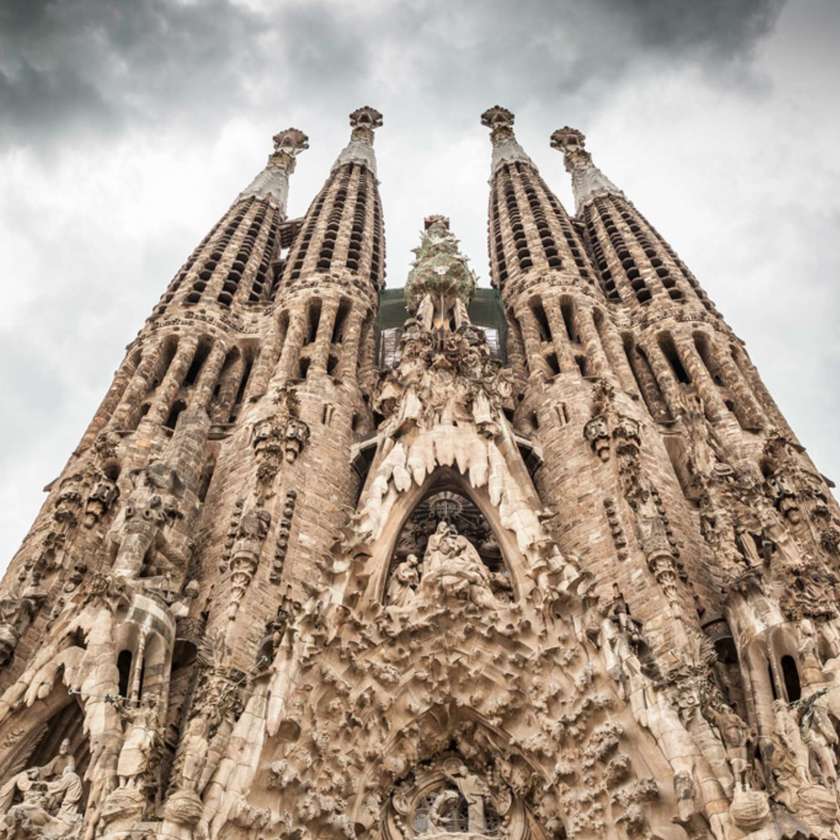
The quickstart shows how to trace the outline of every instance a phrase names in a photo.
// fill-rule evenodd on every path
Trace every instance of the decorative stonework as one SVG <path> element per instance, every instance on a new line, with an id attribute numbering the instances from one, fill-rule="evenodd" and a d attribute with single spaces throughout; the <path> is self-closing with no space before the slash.
<path id="1" fill-rule="evenodd" d="M 372 142 L 382 115 L 367 106 L 351 113 L 351 138 L 303 219 L 285 219 L 288 177 L 308 139 L 295 128 L 278 133 L 269 163 L 186 261 L 129 350 L 107 395 L 10 567 L 0 593 L 0 840 L 269 840 L 789 840 L 840 836 L 840 513 L 831 491 L 792 434 L 739 343 L 666 241 L 592 163 L 579 131 L 564 128 L 553 135 L 571 170 L 581 215 L 570 218 L 514 137 L 512 113 L 497 105 L 482 115 L 493 144 L 489 232 L 495 298 L 476 293 L 477 278 L 443 215 L 428 215 L 405 287 L 406 315 L 389 369 L 375 365 L 385 245 Z"/>

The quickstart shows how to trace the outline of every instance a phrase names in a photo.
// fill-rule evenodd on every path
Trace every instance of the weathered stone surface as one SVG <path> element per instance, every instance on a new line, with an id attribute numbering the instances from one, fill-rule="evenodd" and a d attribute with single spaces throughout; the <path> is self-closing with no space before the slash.
<path id="1" fill-rule="evenodd" d="M 797 443 L 739 342 L 669 245 L 593 162 L 580 132 L 566 127 L 551 135 L 572 176 L 578 216 L 569 217 L 515 138 L 512 113 L 496 106 L 482 116 L 493 143 L 489 229 L 491 269 L 507 328 L 503 361 L 469 313 L 476 279 L 444 215 L 428 216 L 405 288 L 406 315 L 389 367 L 378 370 L 376 318 L 384 275 L 384 236 L 373 143 L 382 115 L 367 106 L 351 114 L 351 137 L 303 220 L 285 218 L 290 175 L 308 140 L 297 128 L 279 132 L 267 165 L 191 255 L 136 338 L 78 448 L 57 480 L 0 588 L 0 840 L 94 838 L 439 840 L 601 838 L 752 840 L 838 836 L 840 514 L 826 482 Z"/>

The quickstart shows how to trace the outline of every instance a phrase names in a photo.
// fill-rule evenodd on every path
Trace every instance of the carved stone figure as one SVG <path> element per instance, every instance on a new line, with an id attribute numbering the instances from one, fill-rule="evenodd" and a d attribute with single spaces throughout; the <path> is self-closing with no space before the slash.
<path id="1" fill-rule="evenodd" d="M 92 488 L 85 503 L 84 520 L 83 524 L 87 528 L 92 528 L 104 517 L 116 501 L 119 495 L 119 489 L 115 481 L 103 472 L 97 474 Z"/>
<path id="2" fill-rule="evenodd" d="M 117 548 L 113 567 L 115 574 L 131 578 L 139 577 L 151 554 L 159 553 L 179 566 L 181 558 L 175 555 L 166 534 L 166 528 L 182 515 L 180 507 L 180 498 L 183 491 L 183 483 L 174 469 L 162 462 L 154 462 L 144 469 L 135 471 L 131 475 L 133 487 L 125 506 L 123 523 L 116 522 L 117 530 L 111 536 Z"/>
<path id="3" fill-rule="evenodd" d="M 27 770 L 12 777 L 0 790 L 0 839 L 11 840 L 18 838 L 59 838 L 66 840 L 77 837 L 81 819 L 80 807 L 83 789 L 81 780 L 76 771 L 74 758 L 69 753 L 69 743 L 66 739 L 60 746 L 58 755 L 45 765 Z"/>
<path id="4" fill-rule="evenodd" d="M 417 556 L 410 553 L 394 570 L 388 584 L 386 600 L 388 604 L 398 607 L 406 607 L 411 605 L 418 587 L 420 580 L 418 569 L 419 563 Z"/>
<path id="5" fill-rule="evenodd" d="M 125 735 L 119 755 L 116 771 L 120 786 L 138 788 L 145 784 L 146 775 L 150 768 L 153 751 L 158 739 L 158 716 L 157 703 L 154 697 L 148 697 L 136 708 L 121 706 L 120 710 L 125 722 Z"/>
<path id="6" fill-rule="evenodd" d="M 704 708 L 704 713 L 717 729 L 725 746 L 728 759 L 737 788 L 744 789 L 747 785 L 747 774 L 749 766 L 748 751 L 749 738 L 750 734 L 749 727 L 735 711 L 724 703 L 717 704 L 710 704 Z"/>
<path id="7" fill-rule="evenodd" d="M 427 601 L 432 601 L 439 596 L 467 601 L 479 608 L 492 609 L 498 604 L 491 591 L 491 574 L 470 542 L 460 535 L 447 522 L 440 522 L 434 534 L 430 537 L 424 558 L 420 589 Z"/>

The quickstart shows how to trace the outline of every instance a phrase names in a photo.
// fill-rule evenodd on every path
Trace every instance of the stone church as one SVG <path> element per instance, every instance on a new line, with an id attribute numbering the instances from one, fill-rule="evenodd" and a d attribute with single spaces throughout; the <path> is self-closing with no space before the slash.
<path id="1" fill-rule="evenodd" d="M 8 569 L 0 597 L 0 840 L 341 840 L 771 840 L 839 837 L 840 508 L 765 387 L 749 356 L 686 265 L 621 190 L 595 166 L 580 131 L 562 127 L 550 136 L 572 178 L 576 213 L 566 211 L 515 137 L 511 112 L 495 106 L 481 116 L 491 141 L 488 235 L 492 288 L 482 290 L 444 214 L 427 216 L 404 289 L 384 289 L 386 243 L 373 144 L 382 115 L 365 106 L 350 115 L 351 136 L 303 218 L 286 218 L 289 181 L 308 138 L 296 128 L 277 133 L 267 164 L 190 255 L 129 347 L 108 391 Z"/>

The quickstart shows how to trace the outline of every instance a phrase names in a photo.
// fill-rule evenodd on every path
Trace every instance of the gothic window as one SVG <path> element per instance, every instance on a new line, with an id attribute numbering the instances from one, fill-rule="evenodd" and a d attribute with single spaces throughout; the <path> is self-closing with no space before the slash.
<path id="1" fill-rule="evenodd" d="M 412 512 L 400 533 L 390 565 L 385 591 L 385 602 L 399 606 L 406 606 L 419 594 L 436 592 L 434 585 L 435 576 L 447 563 L 452 565 L 451 585 L 456 597 L 487 605 L 493 602 L 509 602 L 512 598 L 511 578 L 499 545 L 488 522 L 472 500 L 452 490 L 436 488 Z M 473 591 L 472 586 L 479 587 L 482 591 Z"/>

